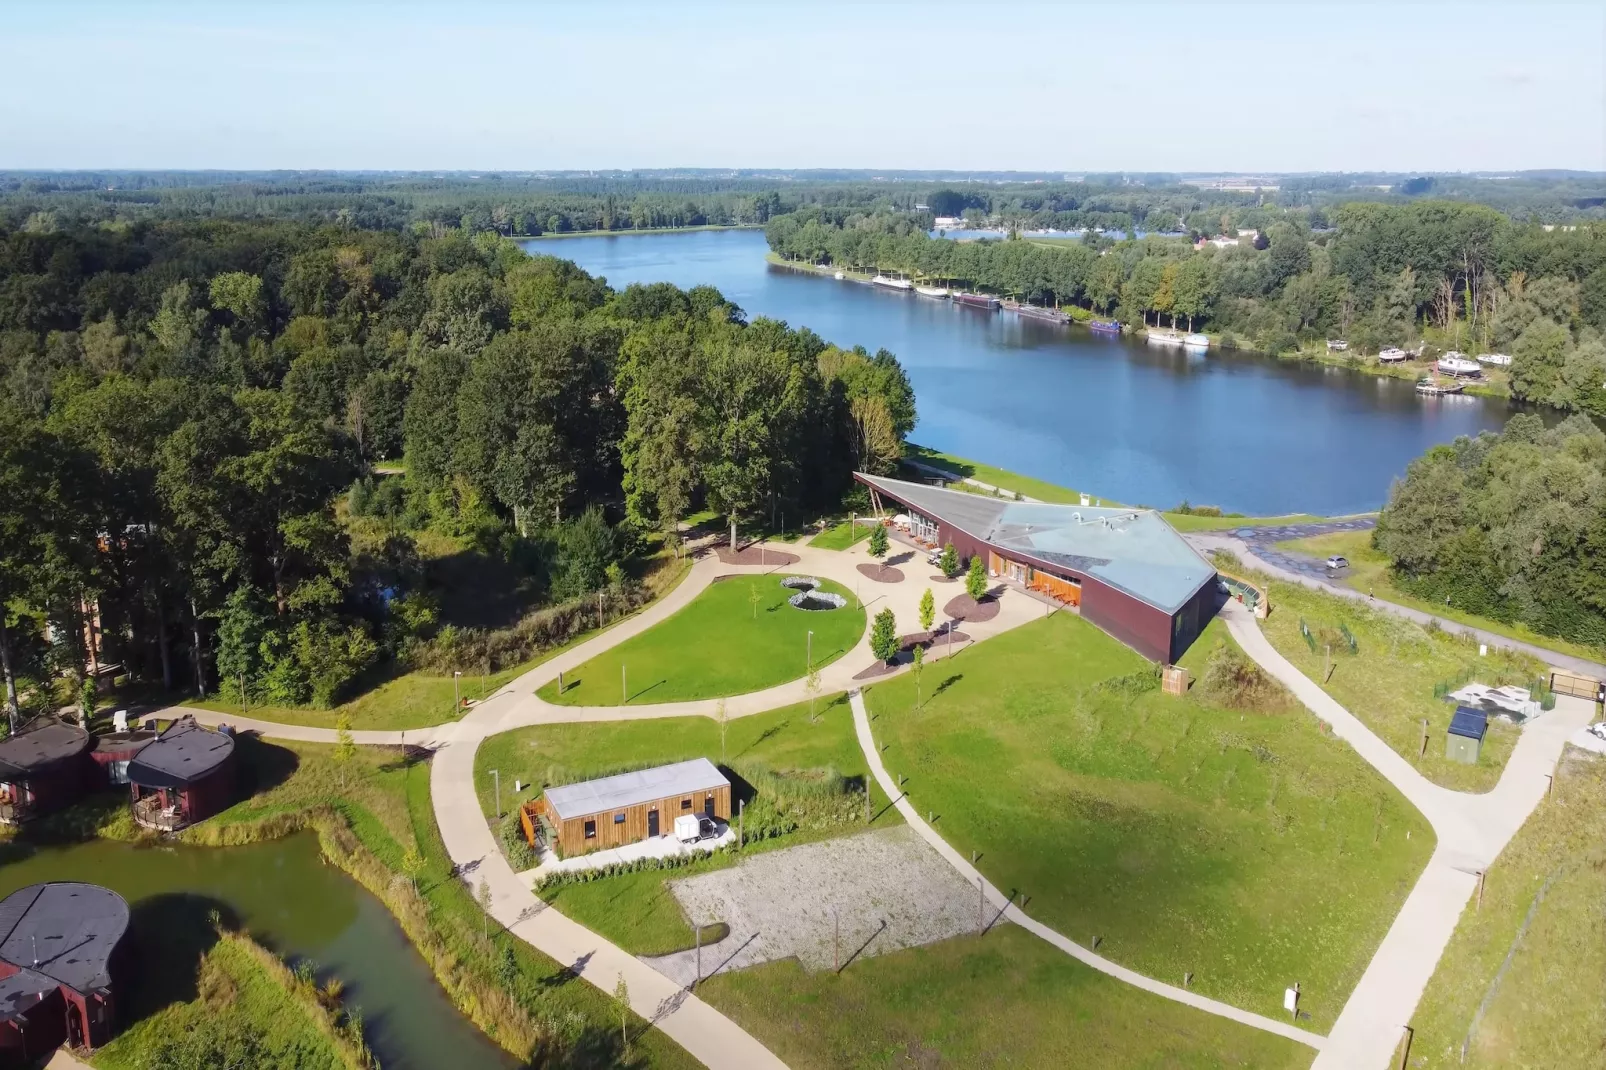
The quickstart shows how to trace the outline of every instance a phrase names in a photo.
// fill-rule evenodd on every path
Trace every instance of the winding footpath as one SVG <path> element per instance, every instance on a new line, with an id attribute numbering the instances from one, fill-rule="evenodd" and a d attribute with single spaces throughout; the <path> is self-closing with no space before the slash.
<path id="1" fill-rule="evenodd" d="M 1592 704 L 1562 697 L 1556 709 L 1526 726 L 1498 785 L 1486 795 L 1465 795 L 1433 784 L 1276 651 L 1247 611 L 1231 602 L 1221 613 L 1230 631 L 1249 656 L 1284 684 L 1428 818 L 1438 838 L 1436 850 L 1327 1038 L 1152 979 L 1106 959 L 1025 914 L 940 837 L 907 802 L 879 758 L 856 673 L 873 662 L 866 634 L 855 648 L 820 670 L 820 695 L 849 691 L 857 738 L 879 785 L 894 799 L 905 820 L 1008 919 L 1092 968 L 1164 998 L 1296 1041 L 1318 1051 L 1313 1070 L 1384 1070 L 1477 882 L 1477 874 L 1491 863 L 1540 802 L 1568 735 L 1590 720 Z M 887 605 L 905 626 L 915 621 L 924 564 L 908 562 L 914 582 L 886 585 L 864 580 L 855 566 L 870 561 L 863 547 L 841 552 L 792 545 L 781 549 L 801 559 L 789 565 L 731 566 L 704 552 L 675 590 L 610 629 L 548 660 L 496 692 L 457 722 L 402 732 L 356 731 L 359 744 L 431 747 L 431 794 L 440 835 L 462 879 L 473 892 L 489 889 L 491 916 L 527 942 L 609 994 L 621 978 L 628 984 L 631 1008 L 706 1065 L 717 1070 L 785 1067 L 777 1057 L 730 1019 L 651 966 L 541 902 L 507 864 L 479 804 L 474 777 L 474 755 L 484 738 L 535 724 L 717 715 L 719 700 L 596 707 L 556 705 L 539 697 L 538 688 L 676 613 L 722 575 L 801 575 L 827 577 L 858 591 L 870 614 Z M 1020 591 L 1002 593 L 997 618 L 963 624 L 971 640 L 929 651 L 935 659 L 1044 615 L 1049 607 Z M 808 700 L 802 679 L 723 700 L 727 717 L 747 716 Z M 286 725 L 185 709 L 211 724 L 221 720 L 268 736 L 312 742 L 333 742 L 333 730 Z M 1243 542 L 1217 535 L 1215 539 L 1247 557 Z"/>

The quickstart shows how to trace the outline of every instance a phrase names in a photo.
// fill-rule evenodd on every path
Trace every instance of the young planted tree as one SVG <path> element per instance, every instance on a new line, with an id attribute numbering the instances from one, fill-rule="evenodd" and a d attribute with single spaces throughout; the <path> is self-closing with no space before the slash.
<path id="1" fill-rule="evenodd" d="M 482 876 L 477 889 L 477 901 L 482 911 L 482 935 L 488 940 L 488 929 L 490 912 L 493 901 L 492 891 L 487 879 Z"/>
<path id="2" fill-rule="evenodd" d="M 940 560 L 940 567 L 944 576 L 952 579 L 958 572 L 960 567 L 956 549 L 950 541 L 944 547 Z"/>
<path id="3" fill-rule="evenodd" d="M 756 612 L 762 598 L 756 581 L 750 581 L 748 599 L 751 609 L 752 615 L 752 619 L 756 621 Z"/>
<path id="4" fill-rule="evenodd" d="M 879 561 L 887 554 L 889 546 L 887 531 L 884 525 L 878 523 L 871 529 L 868 541 L 868 550 L 871 556 Z"/>
<path id="5" fill-rule="evenodd" d="M 418 878 L 424 869 L 424 860 L 416 845 L 410 845 L 404 850 L 401 860 L 401 868 L 411 887 L 416 891 Z"/>
<path id="6" fill-rule="evenodd" d="M 923 593 L 919 602 L 918 611 L 919 620 L 922 630 L 929 633 L 933 627 L 935 616 L 934 594 L 928 587 Z"/>
<path id="7" fill-rule="evenodd" d="M 810 666 L 805 683 L 805 690 L 809 698 L 809 717 L 810 723 L 817 723 L 816 705 L 821 689 L 821 681 L 820 670 L 818 666 Z"/>
<path id="8" fill-rule="evenodd" d="M 628 984 L 621 973 L 612 994 L 612 1000 L 615 1010 L 619 1017 L 621 1028 L 621 1037 L 624 1059 L 628 1062 L 630 1050 L 629 1024 L 630 1010 Z"/>
<path id="9" fill-rule="evenodd" d="M 980 554 L 972 556 L 965 582 L 966 592 L 974 600 L 979 602 L 986 594 L 988 587 L 988 580 L 985 565 Z"/>
<path id="10" fill-rule="evenodd" d="M 356 756 L 356 746 L 351 730 L 351 720 L 349 714 L 342 713 L 336 719 L 336 742 L 332 757 L 337 767 L 342 792 L 345 788 L 345 769 Z"/>
<path id="11" fill-rule="evenodd" d="M 899 638 L 897 634 L 894 613 L 889 607 L 876 614 L 873 623 L 871 637 L 872 652 L 878 659 L 891 663 L 897 656 L 899 649 Z"/>

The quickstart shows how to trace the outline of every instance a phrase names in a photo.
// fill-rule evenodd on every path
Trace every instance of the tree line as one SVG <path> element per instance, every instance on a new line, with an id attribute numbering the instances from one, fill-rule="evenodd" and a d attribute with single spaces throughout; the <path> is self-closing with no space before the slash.
<path id="1" fill-rule="evenodd" d="M 1491 208 L 1441 201 L 1417 201 L 1405 204 L 1353 203 L 1335 207 L 1330 230 L 1310 230 L 1291 214 L 1253 234 L 1240 234 L 1229 217 L 1202 238 L 1227 230 L 1230 242 L 1198 244 L 1176 239 L 1111 240 L 1090 232 L 1082 243 L 1045 243 L 1031 240 L 957 241 L 929 235 L 918 216 L 811 209 L 776 217 L 765 228 L 771 249 L 784 259 L 947 281 L 1036 303 L 1077 306 L 1131 323 L 1203 326 L 1268 352 L 1288 352 L 1330 338 L 1346 338 L 1359 353 L 1427 339 L 1446 349 L 1511 354 L 1511 389 L 1517 398 L 1606 417 L 1606 227 L 1588 224 L 1550 229 L 1516 222 Z"/>
<path id="2" fill-rule="evenodd" d="M 86 662 L 120 663 L 138 679 L 280 703 L 336 701 L 363 677 L 404 659 L 410 642 L 442 623 L 419 577 L 425 537 L 495 560 L 539 601 L 571 598 L 621 583 L 620 565 L 649 533 L 675 538 L 681 520 L 706 507 L 736 523 L 833 509 L 857 468 L 887 471 L 914 421 L 913 391 L 892 354 L 834 348 L 807 330 L 745 316 L 716 291 L 657 285 L 614 291 L 566 261 L 529 255 L 495 234 L 395 232 L 272 221 L 167 221 L 122 227 L 0 228 L 0 502 L 0 658 L 9 709 L 52 700 L 50 682 L 83 674 Z M 374 474 L 383 461 L 400 461 L 406 476 Z"/>
<path id="3" fill-rule="evenodd" d="M 1374 535 L 1374 545 L 1390 557 L 1397 582 L 1406 590 L 1429 601 L 1509 623 L 1523 623 L 1541 634 L 1599 647 L 1606 646 L 1606 435 L 1589 419 L 1576 415 L 1547 430 L 1538 416 L 1526 413 L 1513 416 L 1501 434 L 1487 433 L 1433 448 L 1410 465 L 1404 478 L 1395 483 Z"/>

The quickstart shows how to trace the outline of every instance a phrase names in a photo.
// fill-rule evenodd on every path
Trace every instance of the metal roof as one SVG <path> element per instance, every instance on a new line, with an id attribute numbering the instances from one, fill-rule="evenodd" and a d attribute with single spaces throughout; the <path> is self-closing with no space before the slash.
<path id="1" fill-rule="evenodd" d="M 1458 706 L 1453 716 L 1448 730 L 1450 734 L 1481 741 L 1486 733 L 1488 716 L 1485 711 L 1467 706 Z"/>
<path id="2" fill-rule="evenodd" d="M 1005 552 L 1012 551 L 1098 579 L 1167 613 L 1174 613 L 1215 575 L 1215 569 L 1154 510 L 1019 502 L 858 473 L 861 480 L 924 514 L 953 525 Z"/>
<path id="3" fill-rule="evenodd" d="M 34 722 L 15 735 L 0 743 L 0 777 L 23 779 L 57 762 L 76 757 L 88 750 L 90 743 L 89 735 L 83 728 L 47 717 Z"/>
<path id="4" fill-rule="evenodd" d="M 143 787 L 178 787 L 195 782 L 217 769 L 232 753 L 234 742 L 231 736 L 202 727 L 191 717 L 186 716 L 172 724 L 153 741 L 146 745 L 130 763 L 128 772 L 131 781 Z"/>
<path id="5" fill-rule="evenodd" d="M 108 960 L 127 929 L 130 910 L 120 895 L 100 886 L 73 882 L 57 882 L 27 886 L 0 900 L 0 959 L 85 993 L 110 985 Z"/>
<path id="6" fill-rule="evenodd" d="M 0 1022 L 10 1021 L 24 1014 L 59 987 L 59 982 L 25 968 L 12 975 L 0 980 Z"/>
<path id="7" fill-rule="evenodd" d="M 575 784 L 546 789 L 545 798 L 555 815 L 564 820 L 621 809 L 674 796 L 709 791 L 722 786 L 729 786 L 729 782 L 707 758 L 696 759 L 607 777 Z"/>

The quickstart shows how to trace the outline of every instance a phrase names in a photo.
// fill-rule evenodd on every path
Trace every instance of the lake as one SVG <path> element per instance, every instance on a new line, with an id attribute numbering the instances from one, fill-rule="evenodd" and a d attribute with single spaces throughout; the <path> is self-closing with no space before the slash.
<path id="1" fill-rule="evenodd" d="M 1100 338 L 1080 327 L 1060 327 L 770 265 L 762 231 L 739 230 L 526 240 L 526 250 L 570 259 L 619 289 L 631 283 L 665 281 L 681 286 L 713 285 L 750 316 L 779 318 L 845 347 L 888 348 L 900 358 L 917 393 L 919 423 L 910 438 L 923 445 L 1128 503 L 1170 508 L 1185 500 L 1255 515 L 1307 512 L 1329 515 L 1370 510 L 1384 504 L 1391 481 L 1430 446 L 1502 426 L 1512 411 L 1503 400 L 1468 397 L 1418 398 L 1411 383 L 1320 365 L 1285 363 L 1246 353 L 1193 355 L 1128 340 Z"/>
<path id="2" fill-rule="evenodd" d="M 109 887 L 127 899 L 131 913 L 130 939 L 137 946 L 170 947 L 175 932 L 196 936 L 212 908 L 292 963 L 305 958 L 316 962 L 320 978 L 337 977 L 345 984 L 344 1004 L 362 1010 L 365 1036 L 384 1070 L 429 1070 L 447 1066 L 469 1070 L 511 1070 L 517 1063 L 457 1011 L 385 906 L 322 857 L 316 836 L 309 832 L 270 842 L 238 847 L 139 846 L 104 840 L 41 847 L 15 840 L 0 851 L 0 897 L 35 882 L 82 881 Z M 171 998 L 193 998 L 193 993 L 175 990 Z M 143 991 L 124 1001 L 138 1006 Z M 179 978 L 155 978 L 171 985 Z"/>

